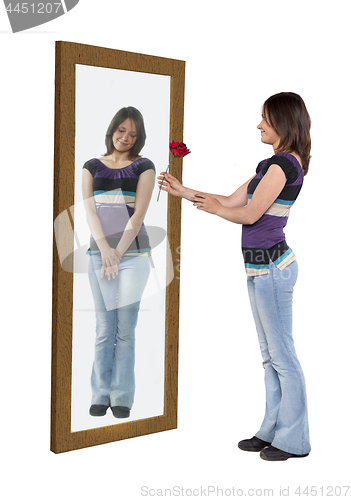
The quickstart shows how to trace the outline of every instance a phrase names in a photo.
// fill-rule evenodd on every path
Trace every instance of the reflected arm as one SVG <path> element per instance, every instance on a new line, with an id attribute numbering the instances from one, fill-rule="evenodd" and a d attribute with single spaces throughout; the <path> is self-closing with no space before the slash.
<path id="1" fill-rule="evenodd" d="M 96 212 L 93 190 L 93 178 L 90 172 L 83 168 L 83 177 L 82 184 L 83 196 L 87 220 L 91 233 L 101 253 L 103 265 L 101 271 L 101 278 L 105 272 L 109 280 L 111 274 L 114 278 L 114 273 L 118 273 L 117 265 L 125 252 L 134 240 L 138 234 L 146 214 L 150 202 L 155 180 L 155 174 L 153 170 L 148 170 L 140 174 L 137 187 L 134 212 L 127 224 L 116 249 L 110 247 L 106 239 L 102 229 L 101 224 Z"/>
<path id="2" fill-rule="evenodd" d="M 102 229 L 100 221 L 97 215 L 96 210 L 93 189 L 93 178 L 89 170 L 83 169 L 82 178 L 82 189 L 87 222 L 92 235 L 101 253 L 102 262 L 101 277 L 102 278 L 106 269 L 109 269 L 106 273 L 107 278 L 110 280 L 111 274 L 114 279 L 115 273 L 118 274 L 118 264 L 121 258 L 121 254 L 115 249 L 111 248 L 106 239 Z"/>
<path id="3" fill-rule="evenodd" d="M 93 178 L 91 174 L 87 169 L 83 169 L 82 176 L 82 188 L 84 204 L 86 212 L 86 216 L 88 225 L 92 235 L 100 251 L 106 250 L 109 246 L 102 229 L 101 224 L 96 212 L 95 202 L 94 198 L 93 189 Z"/>
<path id="4" fill-rule="evenodd" d="M 137 186 L 137 191 L 136 191 L 134 212 L 127 224 L 121 239 L 117 246 L 117 250 L 121 256 L 123 255 L 137 236 L 145 217 L 151 198 L 155 182 L 155 175 L 154 170 L 150 169 L 140 174 Z"/>

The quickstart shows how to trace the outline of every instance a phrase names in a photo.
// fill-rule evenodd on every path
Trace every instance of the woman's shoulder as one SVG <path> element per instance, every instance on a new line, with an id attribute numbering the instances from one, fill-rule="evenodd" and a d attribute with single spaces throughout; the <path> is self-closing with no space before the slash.
<path id="1" fill-rule="evenodd" d="M 139 175 L 147 170 L 152 170 L 156 173 L 156 169 L 154 164 L 149 158 L 145 157 L 139 157 L 138 159 L 133 162 L 133 169 L 137 175 Z"/>
<path id="2" fill-rule="evenodd" d="M 97 158 L 93 158 L 88 160 L 83 164 L 83 169 L 85 169 L 87 170 L 94 176 L 96 169 L 98 165 L 99 160 Z"/>
<path id="3" fill-rule="evenodd" d="M 295 166 L 301 165 L 302 163 L 300 158 L 297 154 L 288 152 L 281 152 L 275 154 L 270 158 L 273 160 L 282 161 L 286 163 L 289 162 L 293 164 Z"/>
<path id="4" fill-rule="evenodd" d="M 133 163 L 140 163 L 149 162 L 153 163 L 152 162 L 148 157 L 141 156 L 139 156 L 133 159 Z"/>
<path id="5" fill-rule="evenodd" d="M 265 174 L 271 165 L 276 164 L 280 166 L 284 172 L 287 180 L 287 184 L 294 182 L 299 176 L 300 170 L 302 171 L 301 165 L 296 156 L 290 153 L 280 152 L 282 153 L 277 153 L 262 162 L 261 170 L 263 175 Z"/>

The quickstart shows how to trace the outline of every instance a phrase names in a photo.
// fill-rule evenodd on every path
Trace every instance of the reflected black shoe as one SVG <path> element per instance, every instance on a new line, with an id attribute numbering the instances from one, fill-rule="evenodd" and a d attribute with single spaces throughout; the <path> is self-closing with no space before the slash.
<path id="1" fill-rule="evenodd" d="M 104 416 L 106 413 L 109 406 L 105 405 L 92 405 L 89 410 L 89 414 L 92 416 Z"/>
<path id="2" fill-rule="evenodd" d="M 255 436 L 250 439 L 243 440 L 238 443 L 238 446 L 241 450 L 255 452 L 259 452 L 271 444 L 271 443 L 261 440 Z"/>
<path id="3" fill-rule="evenodd" d="M 130 415 L 130 409 L 126 407 L 122 406 L 112 406 L 111 409 L 114 417 L 117 418 L 128 418 Z"/>
<path id="4" fill-rule="evenodd" d="M 305 457 L 309 455 L 309 453 L 301 455 L 292 454 L 278 449 L 272 446 L 269 446 L 261 451 L 260 456 L 263 459 L 269 461 L 284 461 L 290 458 L 300 458 Z"/>

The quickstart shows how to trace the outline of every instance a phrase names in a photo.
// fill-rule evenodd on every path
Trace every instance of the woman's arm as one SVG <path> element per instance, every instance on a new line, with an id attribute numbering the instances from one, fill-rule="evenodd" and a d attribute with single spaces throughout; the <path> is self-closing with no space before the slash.
<path id="1" fill-rule="evenodd" d="M 151 198 L 155 182 L 155 175 L 154 170 L 150 169 L 140 174 L 137 186 L 137 191 L 136 191 L 134 212 L 127 224 L 121 239 L 117 246 L 118 253 L 122 256 L 134 240 L 138 234 L 145 217 Z"/>
<path id="2" fill-rule="evenodd" d="M 232 194 L 228 196 L 200 192 L 183 186 L 175 177 L 170 174 L 166 174 L 162 184 L 162 190 L 166 191 L 170 194 L 192 201 L 195 195 L 203 195 L 212 197 L 225 207 L 244 207 L 247 203 L 247 187 L 254 176 L 252 177 L 241 186 Z M 165 172 L 161 172 L 158 183 L 160 187 Z"/>
<path id="3" fill-rule="evenodd" d="M 284 187 L 286 182 L 285 174 L 279 165 L 274 164 L 270 166 L 267 172 L 262 179 L 255 190 L 251 200 L 247 206 L 239 207 L 229 207 L 224 206 L 218 201 L 211 196 L 198 193 L 192 199 L 194 205 L 199 209 L 216 215 L 231 222 L 240 224 L 251 225 L 261 218 L 262 216 L 277 198 Z"/>
<path id="4" fill-rule="evenodd" d="M 103 266 L 101 273 L 101 277 L 103 277 L 103 268 L 111 267 L 113 278 L 115 273 L 119 273 L 117 266 L 120 261 L 121 256 L 117 250 L 109 246 L 102 229 L 101 224 L 96 212 L 93 190 L 93 178 L 91 174 L 87 169 L 83 169 L 82 176 L 82 189 L 87 222 L 92 235 L 101 253 Z"/>
<path id="5" fill-rule="evenodd" d="M 253 176 L 236 190 L 233 194 L 225 197 L 223 201 L 216 196 L 214 197 L 225 207 L 233 208 L 238 207 L 245 207 L 248 202 L 247 189 L 249 184 L 256 174 Z"/>
<path id="6" fill-rule="evenodd" d="M 118 269 L 117 265 L 120 261 L 122 256 L 136 237 L 140 229 L 150 202 L 155 180 L 155 173 L 151 169 L 144 172 L 139 176 L 135 200 L 135 205 L 134 212 L 127 224 L 121 239 L 118 244 L 116 249 L 110 247 L 104 235 L 99 218 L 96 213 L 95 203 L 93 193 L 93 178 L 89 171 L 83 168 L 83 196 L 87 216 L 87 220 L 91 233 L 101 252 L 102 258 L 101 279 L 105 273 L 107 278 L 114 277 L 115 273 L 118 274 Z"/>

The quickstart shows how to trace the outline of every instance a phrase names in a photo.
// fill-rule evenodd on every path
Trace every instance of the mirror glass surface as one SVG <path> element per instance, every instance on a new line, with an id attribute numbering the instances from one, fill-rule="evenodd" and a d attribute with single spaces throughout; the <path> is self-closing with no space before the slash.
<path id="1" fill-rule="evenodd" d="M 90 380 L 94 355 L 95 329 L 95 310 L 88 277 L 89 256 L 85 253 L 89 246 L 90 231 L 87 223 L 82 194 L 82 168 L 85 162 L 93 158 L 101 158 L 105 152 L 105 134 L 110 121 L 119 109 L 126 106 L 133 106 L 143 114 L 147 138 L 145 145 L 140 154 L 152 160 L 156 168 L 156 175 L 166 169 L 169 159 L 170 87 L 170 76 L 165 76 L 76 64 L 76 126 L 75 149 L 75 205 L 70 209 L 74 225 L 74 255 L 72 384 L 71 431 L 74 432 L 162 415 L 164 406 L 165 291 L 167 285 L 174 276 L 166 275 L 166 259 L 168 246 L 167 231 L 167 194 L 162 192 L 157 202 L 158 188 L 156 182 L 149 207 L 144 222 L 149 235 L 152 252 L 152 263 L 148 280 L 141 302 L 136 331 L 135 372 L 136 386 L 134 402 L 129 419 L 115 419 L 109 409 L 104 417 L 93 417 L 89 415 L 91 400 Z"/>

